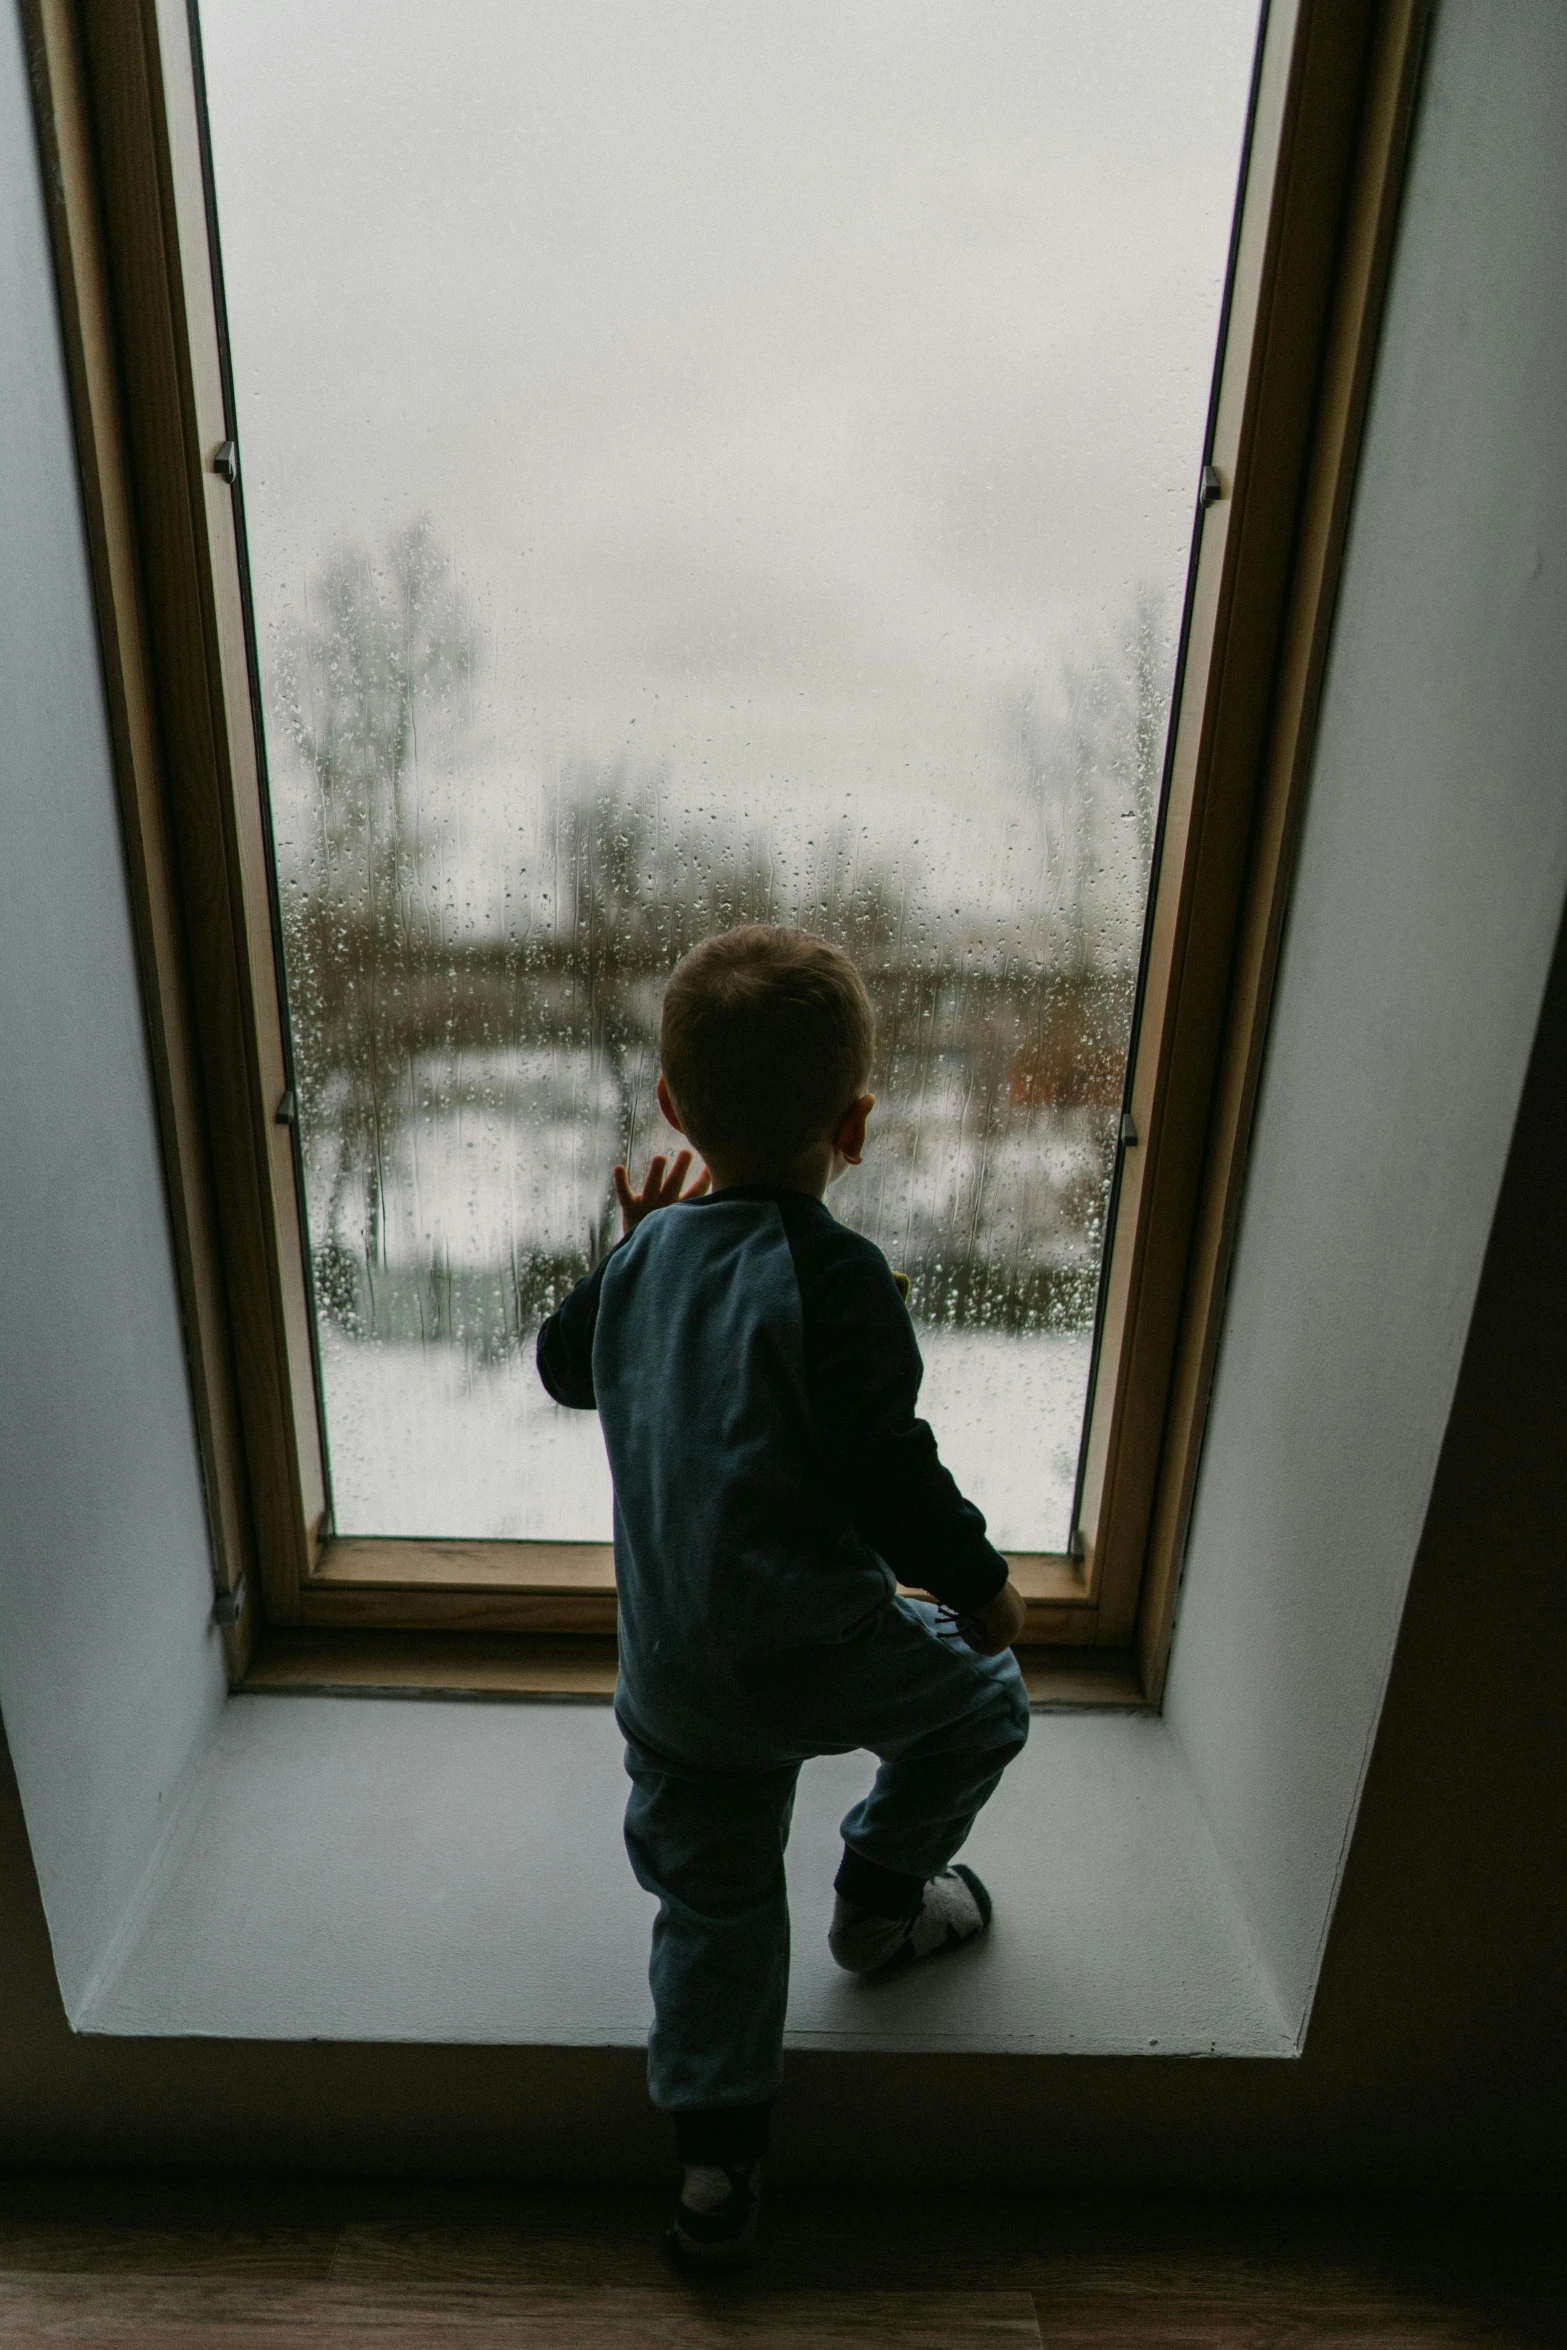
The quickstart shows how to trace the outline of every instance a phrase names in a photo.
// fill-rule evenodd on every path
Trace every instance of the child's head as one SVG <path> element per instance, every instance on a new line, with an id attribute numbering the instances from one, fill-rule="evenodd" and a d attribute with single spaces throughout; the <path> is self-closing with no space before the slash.
<path id="1" fill-rule="evenodd" d="M 756 923 L 710 937 L 682 957 L 665 990 L 661 1031 L 662 1079 L 681 1127 L 715 1170 L 730 1180 L 780 1178 L 820 1153 L 827 1175 L 838 1159 L 856 1159 L 862 1142 L 875 1019 L 865 984 L 848 956 L 832 945 L 781 927 Z M 859 1139 L 845 1150 L 836 1139 L 857 1112 Z"/>

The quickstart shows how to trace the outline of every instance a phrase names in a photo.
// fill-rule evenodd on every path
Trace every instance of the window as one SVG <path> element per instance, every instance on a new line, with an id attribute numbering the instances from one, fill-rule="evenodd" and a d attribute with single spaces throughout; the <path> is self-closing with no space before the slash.
<path id="1" fill-rule="evenodd" d="M 245 1588 L 234 1658 L 267 1623 L 606 1632 L 614 1620 L 604 1472 L 592 1423 L 561 1421 L 531 1382 L 530 1329 L 604 1238 L 608 1162 L 648 1148 L 658 976 L 689 937 L 753 911 L 816 923 L 857 949 L 880 1009 L 879 1159 L 834 1202 L 909 1271 L 943 1449 L 991 1510 L 1044 1643 L 1129 1652 L 1157 1691 L 1409 98 L 1421 12 L 1273 5 L 1253 69 L 1254 16 L 1240 3 L 1115 27 L 1101 10 L 702 12 L 479 11 L 469 40 L 420 9 L 387 40 L 206 0 L 202 43 L 174 0 L 126 0 L 83 14 L 35 0 L 44 142 L 57 161 L 56 239 L 221 1590 Z"/>
<path id="2" fill-rule="evenodd" d="M 1255 39 L 1255 0 L 1119 19 L 1100 8 L 827 4 L 787 10 L 397 7 L 367 49 L 357 17 L 203 0 L 200 14 L 278 864 L 334 1528 L 345 1535 L 609 1539 L 609 1479 L 596 1424 L 542 1395 L 529 1359 L 536 1322 L 613 1235 L 612 1164 L 654 1146 L 658 986 L 682 944 L 747 914 L 804 921 L 854 946 L 879 1003 L 875 1149 L 833 1201 L 907 1272 L 943 1446 L 1012 1549 L 1066 1553 L 1168 700 Z"/>

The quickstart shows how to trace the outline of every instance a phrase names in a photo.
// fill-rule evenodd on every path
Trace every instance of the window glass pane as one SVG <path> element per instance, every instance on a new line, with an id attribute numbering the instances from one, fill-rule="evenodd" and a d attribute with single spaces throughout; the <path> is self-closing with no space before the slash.
<path id="1" fill-rule="evenodd" d="M 531 1368 L 537 1322 L 612 1235 L 610 1167 L 663 1144 L 653 1092 L 661 976 L 692 939 L 753 915 L 802 923 L 850 946 L 873 988 L 880 1028 L 871 1152 L 830 1201 L 908 1273 L 942 1450 L 1009 1547 L 1065 1545 L 1175 644 L 1256 24 L 1255 0 L 796 0 L 787 9 L 705 0 L 206 1 L 202 11 L 338 1530 L 365 1533 L 606 1538 L 609 1488 L 596 1421 L 551 1405 Z"/>

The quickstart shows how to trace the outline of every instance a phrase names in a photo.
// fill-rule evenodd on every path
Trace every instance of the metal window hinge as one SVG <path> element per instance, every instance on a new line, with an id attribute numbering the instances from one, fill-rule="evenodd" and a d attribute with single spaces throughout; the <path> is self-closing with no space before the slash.
<path id="1" fill-rule="evenodd" d="M 298 1115 L 298 1105 L 296 1089 L 289 1086 L 279 1098 L 274 1114 L 274 1122 L 281 1126 L 292 1126 L 296 1124 Z"/>
<path id="2" fill-rule="evenodd" d="M 238 457 L 237 444 L 232 438 L 219 443 L 211 461 L 211 470 L 231 487 L 236 483 L 238 474 Z"/>
<path id="3" fill-rule="evenodd" d="M 1129 1149 L 1137 1146 L 1139 1141 L 1138 1129 L 1130 1111 L 1123 1111 L 1119 1128 L 1119 1141 L 1123 1148 Z"/>
<path id="4" fill-rule="evenodd" d="M 1074 1527 L 1071 1532 L 1067 1547 L 1067 1556 L 1073 1563 L 1082 1564 L 1086 1557 L 1086 1543 L 1082 1528 Z"/>
<path id="5" fill-rule="evenodd" d="M 1199 507 L 1205 510 L 1221 500 L 1224 494 L 1223 482 L 1218 469 L 1213 464 L 1205 464 L 1201 472 L 1199 486 Z"/>
<path id="6" fill-rule="evenodd" d="M 232 1590 L 217 1593 L 212 1610 L 212 1623 L 221 1628 L 231 1628 L 238 1625 L 242 1617 L 246 1595 L 246 1582 L 243 1572 Z"/>

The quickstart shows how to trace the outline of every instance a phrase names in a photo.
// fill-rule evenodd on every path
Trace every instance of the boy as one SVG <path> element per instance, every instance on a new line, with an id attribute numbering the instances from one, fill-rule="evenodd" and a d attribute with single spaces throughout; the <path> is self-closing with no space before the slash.
<path id="1" fill-rule="evenodd" d="M 923 1369 L 907 1311 L 882 1252 L 834 1221 L 822 1194 L 865 1148 L 874 1016 L 861 976 L 838 949 L 778 927 L 754 925 L 706 939 L 677 965 L 663 1003 L 658 1101 L 666 1120 L 703 1154 L 707 1171 L 687 1187 L 692 1151 L 652 1161 L 641 1192 L 614 1169 L 626 1235 L 541 1329 L 537 1358 L 544 1385 L 559 1403 L 599 1410 L 612 1471 L 620 1646 L 616 1707 L 632 1783 L 624 1834 L 637 1880 L 661 1902 L 653 1933 L 649 2093 L 674 2119 L 684 2179 L 670 2249 L 705 2262 L 744 2259 L 755 2236 L 760 2158 L 779 2081 L 790 1941 L 783 1857 L 799 1768 L 808 1756 L 867 1748 L 881 1759 L 873 1789 L 846 1817 L 829 1948 L 847 1971 L 872 1975 L 974 1940 L 989 1926 L 991 1900 L 972 1870 L 948 1865 L 1029 1729 L 1026 1692 L 1011 1650 L 1024 1610 L 976 1509 L 960 1495 L 914 1407 Z M 946 1602 L 945 1612 L 897 1596 L 898 1580 Z"/>

